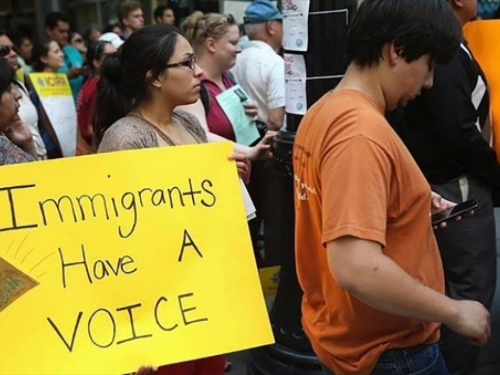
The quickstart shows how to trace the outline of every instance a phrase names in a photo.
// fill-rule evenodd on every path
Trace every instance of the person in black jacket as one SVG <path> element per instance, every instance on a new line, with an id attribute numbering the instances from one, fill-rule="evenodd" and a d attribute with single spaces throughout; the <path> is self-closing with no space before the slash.
<path id="1" fill-rule="evenodd" d="M 457 54 L 449 64 L 436 67 L 433 87 L 422 92 L 420 96 L 399 113 L 388 115 L 390 121 L 411 152 L 435 192 L 456 203 L 475 198 L 480 204 L 474 215 L 457 222 L 449 223 L 447 229 L 435 232 L 444 266 L 447 295 L 455 299 L 470 299 L 478 301 L 489 309 L 493 300 L 496 277 L 496 249 L 495 226 L 492 199 L 492 192 L 500 187 L 500 168 L 495 153 L 491 147 L 491 135 L 489 119 L 489 97 L 485 76 L 464 40 Z M 441 347 L 450 375 L 474 374 L 480 349 L 443 326 Z M 462 26 L 476 16 L 476 1 L 448 0 Z"/>

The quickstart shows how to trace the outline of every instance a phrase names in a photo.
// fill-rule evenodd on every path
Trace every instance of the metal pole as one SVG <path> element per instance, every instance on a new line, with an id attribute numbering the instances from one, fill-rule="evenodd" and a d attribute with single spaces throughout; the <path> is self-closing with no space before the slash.
<path id="1" fill-rule="evenodd" d="M 282 199 L 286 221 L 282 223 L 281 254 L 282 261 L 280 279 L 276 297 L 270 316 L 276 344 L 251 351 L 247 367 L 248 375 L 317 375 L 321 373 L 321 367 L 301 326 L 301 305 L 302 293 L 297 279 L 294 252 L 294 202 L 292 156 L 295 135 L 303 115 L 287 113 L 287 129 L 280 132 L 276 139 L 275 148 L 275 167 L 282 182 L 280 196 L 276 199 Z M 308 48 L 306 52 L 286 51 L 284 52 L 303 56 L 306 64 L 307 78 L 306 83 L 307 107 L 309 107 L 328 91 L 335 87 L 345 70 L 345 49 L 348 18 L 347 0 L 310 0 L 308 22 Z M 291 0 L 282 0 L 282 8 L 290 4 Z"/>

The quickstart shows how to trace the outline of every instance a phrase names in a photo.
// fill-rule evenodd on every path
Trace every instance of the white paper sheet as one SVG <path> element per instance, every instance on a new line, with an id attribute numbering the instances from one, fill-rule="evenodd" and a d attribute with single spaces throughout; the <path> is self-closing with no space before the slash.
<path id="1" fill-rule="evenodd" d="M 284 54 L 285 64 L 285 74 L 286 96 L 286 112 L 291 114 L 304 115 L 307 110 L 307 102 L 306 83 L 307 77 L 306 66 L 304 58 L 302 55 L 288 54 Z"/>
<path id="2" fill-rule="evenodd" d="M 282 0 L 283 26 L 283 46 L 285 50 L 292 51 L 298 51 L 305 52 L 308 48 L 308 21 L 310 0 Z"/>

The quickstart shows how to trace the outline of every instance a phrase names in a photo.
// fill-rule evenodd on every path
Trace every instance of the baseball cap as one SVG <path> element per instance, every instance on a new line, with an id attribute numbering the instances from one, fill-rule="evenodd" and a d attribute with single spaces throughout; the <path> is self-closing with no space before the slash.
<path id="1" fill-rule="evenodd" d="M 283 19 L 281 14 L 275 5 L 271 0 L 255 0 L 250 3 L 246 9 L 244 19 L 244 24 L 257 23 L 261 23 L 269 21 L 279 20 Z"/>
<path id="2" fill-rule="evenodd" d="M 124 42 L 116 33 L 112 32 L 108 32 L 103 34 L 99 37 L 100 42 L 101 41 L 106 41 L 111 43 L 114 47 L 118 49 Z"/>

